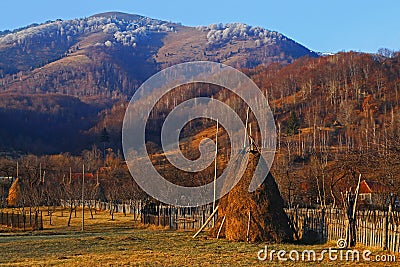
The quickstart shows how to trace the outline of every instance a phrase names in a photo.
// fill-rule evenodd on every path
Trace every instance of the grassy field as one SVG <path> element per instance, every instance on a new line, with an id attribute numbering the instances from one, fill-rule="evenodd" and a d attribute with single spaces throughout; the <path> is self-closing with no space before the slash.
<path id="1" fill-rule="evenodd" d="M 77 217 L 73 217 L 71 227 L 66 227 L 68 216 L 66 211 L 61 217 L 61 211 L 57 211 L 52 218 L 53 225 L 49 225 L 49 216 L 44 216 L 44 224 L 45 230 L 36 232 L 13 232 L 4 228 L 0 229 L 0 266 L 47 266 L 51 265 L 70 266 L 310 266 L 314 265 L 323 266 L 335 266 L 339 265 L 355 266 L 396 266 L 396 263 L 378 263 L 361 261 L 357 262 L 335 261 L 330 261 L 326 258 L 323 262 L 295 262 L 291 261 L 281 262 L 277 260 L 276 253 L 273 261 L 259 261 L 256 253 L 266 245 L 264 244 L 250 244 L 242 242 L 235 243 L 219 239 L 208 238 L 204 232 L 199 238 L 192 239 L 193 232 L 182 232 L 153 227 L 145 227 L 138 222 L 134 222 L 132 216 L 125 216 L 121 214 L 115 214 L 114 220 L 110 221 L 110 215 L 106 212 L 97 212 L 92 220 L 89 213 L 85 213 L 86 223 L 85 232 L 80 232 L 81 218 L 78 210 Z M 313 249 L 318 253 L 329 246 L 335 247 L 335 243 L 309 246 L 288 244 L 268 244 L 268 250 L 296 250 L 301 252 L 306 249 Z M 371 249 L 373 255 L 384 254 L 381 250 Z M 365 249 L 360 247 L 359 250 Z"/>

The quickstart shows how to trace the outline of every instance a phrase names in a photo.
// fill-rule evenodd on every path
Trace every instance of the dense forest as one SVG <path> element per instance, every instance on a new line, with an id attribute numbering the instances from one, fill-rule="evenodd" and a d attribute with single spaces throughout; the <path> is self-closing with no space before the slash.
<path id="1" fill-rule="evenodd" d="M 278 151 L 273 170 L 289 203 L 314 204 L 316 195 L 320 205 L 335 204 L 341 203 L 341 193 L 354 188 L 360 173 L 365 180 L 378 181 L 386 186 L 392 194 L 390 201 L 394 202 L 399 192 L 400 186 L 398 163 L 400 159 L 399 154 L 399 127 L 400 117 L 399 109 L 400 69 L 400 54 L 383 49 L 377 54 L 370 54 L 351 52 L 313 59 L 303 58 L 288 66 L 272 65 L 266 68 L 258 68 L 247 71 L 251 76 L 267 94 L 276 119 L 278 134 Z M 378 205 L 387 205 L 387 203 L 374 203 Z"/>

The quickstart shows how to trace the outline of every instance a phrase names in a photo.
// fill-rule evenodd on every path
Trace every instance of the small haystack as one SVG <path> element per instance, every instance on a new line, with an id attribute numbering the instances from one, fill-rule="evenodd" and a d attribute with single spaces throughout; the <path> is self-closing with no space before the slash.
<path id="1" fill-rule="evenodd" d="M 19 178 L 16 178 L 12 184 L 10 188 L 8 193 L 7 202 L 8 206 L 12 207 L 16 207 L 18 206 L 20 202 L 22 197 L 21 192 L 21 186 Z"/>
<path id="2" fill-rule="evenodd" d="M 290 226 L 288 217 L 284 211 L 284 203 L 279 191 L 278 187 L 272 175 L 269 173 L 267 177 L 262 184 L 255 192 L 249 192 L 248 190 L 253 174 L 259 160 L 264 160 L 257 151 L 250 153 L 247 168 L 242 178 L 229 193 L 219 200 L 218 218 L 210 233 L 214 238 L 218 235 L 232 241 L 243 241 L 256 242 L 263 241 L 280 243 L 293 241 L 293 232 Z"/>

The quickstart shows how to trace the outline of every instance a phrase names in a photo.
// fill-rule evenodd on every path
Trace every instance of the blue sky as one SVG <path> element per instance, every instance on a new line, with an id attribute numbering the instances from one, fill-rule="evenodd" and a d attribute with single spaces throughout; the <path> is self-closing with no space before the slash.
<path id="1" fill-rule="evenodd" d="M 315 51 L 328 52 L 349 51 L 349 50 L 369 52 L 374 52 L 383 47 L 400 51 L 400 1 L 394 0 L 371 1 L 365 0 L 297 0 L 292 1 L 288 0 L 275 1 L 265 0 L 254 1 L 218 0 L 185 1 L 129 0 L 66 0 L 62 1 L 46 0 L 12 0 L 2 2 L 0 6 L 0 30 L 13 29 L 33 23 L 38 23 L 59 18 L 64 19 L 87 17 L 94 14 L 107 11 L 118 11 L 137 14 L 170 21 L 179 22 L 185 25 L 194 26 L 222 22 L 242 22 L 256 26 L 261 26 L 270 30 L 275 30 Z"/>

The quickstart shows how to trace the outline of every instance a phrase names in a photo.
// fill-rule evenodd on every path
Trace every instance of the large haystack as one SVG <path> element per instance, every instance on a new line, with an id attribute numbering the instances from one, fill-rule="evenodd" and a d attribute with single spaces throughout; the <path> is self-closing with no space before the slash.
<path id="1" fill-rule="evenodd" d="M 284 210 L 284 204 L 277 185 L 272 175 L 268 174 L 262 185 L 254 192 L 249 192 L 248 188 L 259 159 L 262 160 L 259 153 L 250 153 L 247 168 L 243 176 L 233 189 L 219 201 L 218 218 L 214 227 L 210 233 L 213 237 L 217 236 L 219 229 L 224 217 L 226 217 L 219 236 L 234 241 L 243 241 L 256 242 L 260 241 L 275 242 L 289 242 L 293 240 L 293 232 L 290 227 L 288 218 Z M 249 222 L 249 211 L 250 213 L 250 225 Z"/>
<path id="2" fill-rule="evenodd" d="M 8 193 L 7 202 L 8 206 L 12 207 L 16 207 L 20 204 L 21 198 L 21 187 L 19 178 L 16 178 L 12 184 L 10 188 Z"/>

